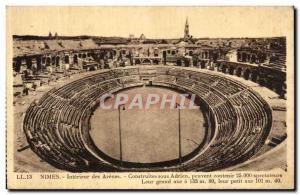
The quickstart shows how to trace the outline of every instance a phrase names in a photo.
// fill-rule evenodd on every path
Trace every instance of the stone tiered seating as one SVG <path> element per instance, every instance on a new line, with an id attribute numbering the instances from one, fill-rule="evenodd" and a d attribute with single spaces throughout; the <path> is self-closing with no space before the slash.
<path id="1" fill-rule="evenodd" d="M 177 85 L 186 87 L 187 88 L 191 89 L 194 84 L 195 83 L 191 80 L 183 79 L 179 78 L 179 80 L 178 78 L 176 82 L 177 84 Z"/>
<path id="2" fill-rule="evenodd" d="M 89 137 L 89 120 L 102 94 L 112 91 L 117 91 L 121 89 L 142 83 L 139 73 L 139 68 L 122 68 L 95 74 L 70 83 L 59 88 L 55 88 L 46 93 L 39 101 L 31 104 L 26 113 L 24 120 L 23 128 L 31 147 L 40 157 L 59 168 L 75 171 L 92 171 L 115 170 L 119 168 L 105 161 L 97 151 Z M 156 75 L 152 80 L 154 85 L 183 88 L 194 93 L 203 100 L 209 110 L 207 114 L 214 132 L 214 136 L 206 148 L 181 166 L 169 168 L 154 167 L 149 170 L 185 170 L 210 171 L 225 168 L 245 161 L 253 156 L 265 142 L 271 127 L 272 116 L 269 106 L 260 96 L 241 84 L 228 79 L 202 72 L 186 70 L 179 68 L 156 67 Z M 142 170 L 136 167 L 129 170 Z"/>
<path id="3" fill-rule="evenodd" d="M 164 83 L 173 84 L 175 81 L 175 77 L 173 76 L 161 75 L 163 76 L 158 76 L 153 79 L 153 82 L 156 83 Z"/>

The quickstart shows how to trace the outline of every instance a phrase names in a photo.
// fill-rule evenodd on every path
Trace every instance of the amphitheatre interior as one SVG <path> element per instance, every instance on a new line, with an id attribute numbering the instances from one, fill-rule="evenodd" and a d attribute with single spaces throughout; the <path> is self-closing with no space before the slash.
<path id="1" fill-rule="evenodd" d="M 47 37 L 23 36 L 14 36 L 13 47 L 14 92 L 15 172 L 62 171 L 82 172 L 89 171 L 204 171 L 227 170 L 268 170 L 276 168 L 286 169 L 286 37 L 260 38 L 202 39 L 193 38 L 185 31 L 184 37 L 179 39 L 147 39 L 144 35 L 139 38 L 124 38 L 116 39 L 93 37 L 61 37 L 57 35 Z M 194 94 L 199 109 L 192 110 L 176 109 L 158 109 L 159 103 L 147 110 L 129 109 L 128 102 L 117 109 L 102 110 L 99 106 L 100 102 L 99 97 L 106 93 L 117 94 L 126 94 L 132 99 L 137 93 L 145 97 L 149 94 L 173 94 L 186 93 L 190 97 Z M 107 98 L 106 103 L 113 100 Z"/>

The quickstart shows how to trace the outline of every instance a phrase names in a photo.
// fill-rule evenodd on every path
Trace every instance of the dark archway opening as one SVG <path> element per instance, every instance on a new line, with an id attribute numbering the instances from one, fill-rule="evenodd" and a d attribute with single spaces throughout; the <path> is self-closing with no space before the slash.
<path id="1" fill-rule="evenodd" d="M 58 55 L 56 58 L 56 66 L 60 66 L 60 57 Z"/>
<path id="2" fill-rule="evenodd" d="M 138 59 L 136 59 L 135 62 L 135 64 L 141 64 L 141 61 Z"/>
<path id="3" fill-rule="evenodd" d="M 163 62 L 165 66 L 166 64 L 166 55 L 167 55 L 165 50 L 164 52 L 163 50 Z"/>
<path id="4" fill-rule="evenodd" d="M 143 64 L 151 64 L 151 60 L 147 59 L 144 59 L 143 62 Z"/>
<path id="5" fill-rule="evenodd" d="M 222 72 L 225 73 L 226 73 L 228 67 L 225 65 L 223 65 L 222 68 Z"/>
<path id="6" fill-rule="evenodd" d="M 184 58 L 184 63 L 185 67 L 191 66 L 190 65 L 190 59 L 186 58 Z"/>
<path id="7" fill-rule="evenodd" d="M 153 59 L 153 64 L 154 64 L 158 65 L 159 63 L 159 61 L 155 59 L 154 61 Z"/>
<path id="8" fill-rule="evenodd" d="M 73 60 L 74 64 L 78 64 L 78 59 L 77 55 L 74 55 Z"/>
<path id="9" fill-rule="evenodd" d="M 241 76 L 242 72 L 242 68 L 238 68 L 236 72 L 236 74 L 239 78 Z"/>
<path id="10" fill-rule="evenodd" d="M 17 58 L 15 63 L 14 64 L 14 69 L 16 72 L 20 72 L 21 68 L 21 59 L 19 58 Z"/>
<path id="11" fill-rule="evenodd" d="M 64 62 L 66 63 L 64 64 L 69 64 L 69 56 L 65 56 Z"/>
<path id="12" fill-rule="evenodd" d="M 55 56 L 52 56 L 51 59 L 51 65 L 55 65 Z"/>
<path id="13" fill-rule="evenodd" d="M 232 75 L 234 74 L 234 67 L 230 66 L 229 69 L 229 74 Z"/>
<path id="14" fill-rule="evenodd" d="M 242 53 L 242 62 L 246 62 L 247 60 L 247 54 L 246 53 Z"/>
<path id="15" fill-rule="evenodd" d="M 42 64 L 45 64 L 46 62 L 46 58 L 44 57 L 42 57 Z"/>
<path id="16" fill-rule="evenodd" d="M 26 57 L 26 61 L 27 69 L 32 69 L 32 59 L 28 57 L 27 59 Z"/>
<path id="17" fill-rule="evenodd" d="M 258 77 L 258 72 L 257 71 L 253 71 L 252 74 L 252 78 L 250 79 L 254 82 L 256 82 Z"/>
<path id="18" fill-rule="evenodd" d="M 244 79 L 248 80 L 249 79 L 250 71 L 249 69 L 246 69 L 244 73 Z"/>
<path id="19" fill-rule="evenodd" d="M 46 66 L 50 66 L 51 62 L 51 58 L 49 57 L 47 57 L 46 60 Z"/>
<path id="20" fill-rule="evenodd" d="M 39 55 L 36 59 L 37 63 L 37 71 L 41 70 L 41 62 L 42 60 L 40 56 Z"/>
<path id="21" fill-rule="evenodd" d="M 204 69 L 205 67 L 206 62 L 205 61 L 201 61 L 201 69 Z"/>
<path id="22" fill-rule="evenodd" d="M 253 55 L 252 54 L 250 62 L 253 63 L 257 62 L 256 61 L 256 57 L 257 56 Z"/>
<path id="23" fill-rule="evenodd" d="M 177 59 L 176 62 L 177 66 L 182 66 L 182 62 L 181 59 Z"/>
<path id="24" fill-rule="evenodd" d="M 95 71 L 96 70 L 95 66 L 91 66 L 89 70 L 91 71 Z"/>

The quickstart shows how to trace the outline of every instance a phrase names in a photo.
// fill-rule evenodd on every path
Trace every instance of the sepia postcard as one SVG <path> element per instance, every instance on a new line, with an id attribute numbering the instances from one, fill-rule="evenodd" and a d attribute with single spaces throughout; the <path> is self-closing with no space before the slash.
<path id="1" fill-rule="evenodd" d="M 7 189 L 13 190 L 36 189 L 71 189 L 127 189 L 169 190 L 173 189 L 200 190 L 278 190 L 295 190 L 295 182 L 294 69 L 294 6 L 217 7 L 181 6 L 116 7 L 108 6 L 8 6 L 6 10 L 7 42 L 7 140 L 6 144 L 7 162 Z"/>

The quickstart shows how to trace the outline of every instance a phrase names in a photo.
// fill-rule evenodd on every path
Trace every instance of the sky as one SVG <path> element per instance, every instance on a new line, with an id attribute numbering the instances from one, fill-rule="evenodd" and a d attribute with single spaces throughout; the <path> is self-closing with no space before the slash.
<path id="1" fill-rule="evenodd" d="M 292 25 L 288 22 L 294 22 L 286 19 L 293 15 L 291 7 L 215 7 L 65 7 L 43 7 L 7 7 L 7 30 L 8 34 L 21 35 L 48 35 L 50 30 L 53 35 L 56 31 L 59 35 L 72 36 L 83 35 L 106 36 L 114 36 L 129 37 L 129 34 L 133 34 L 138 38 L 142 32 L 148 38 L 178 38 L 183 37 L 185 20 L 188 18 L 190 26 L 190 33 L 193 37 L 198 38 L 208 37 L 212 38 L 249 37 L 261 37 L 286 36 L 289 32 Z"/>

